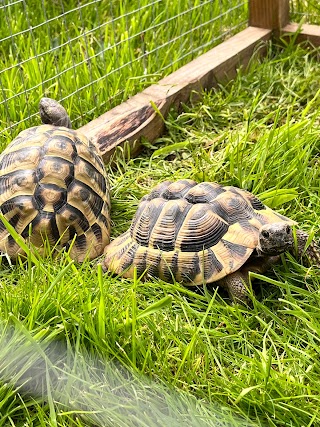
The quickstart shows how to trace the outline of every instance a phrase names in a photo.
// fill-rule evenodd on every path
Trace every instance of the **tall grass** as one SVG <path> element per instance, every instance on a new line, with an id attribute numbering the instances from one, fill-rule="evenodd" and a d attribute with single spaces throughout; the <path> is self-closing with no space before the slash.
<path id="1" fill-rule="evenodd" d="M 320 6 L 317 0 L 290 0 L 290 17 L 292 21 L 296 22 L 300 22 L 301 20 L 306 23 L 310 24 L 319 25 L 320 23 Z"/>
<path id="2" fill-rule="evenodd" d="M 244 1 L 230 0 L 225 3 L 218 1 L 171 1 L 149 0 L 84 1 L 67 1 L 17 1 L 0 6 L 0 89 L 1 96 L 0 109 L 0 126 L 6 131 L 2 133 L 0 142 L 3 147 L 9 135 L 14 136 L 23 128 L 30 126 L 38 120 L 38 102 L 43 95 L 65 100 L 64 104 L 70 112 L 75 128 L 96 117 L 190 60 L 244 27 L 247 21 L 247 5 Z"/>

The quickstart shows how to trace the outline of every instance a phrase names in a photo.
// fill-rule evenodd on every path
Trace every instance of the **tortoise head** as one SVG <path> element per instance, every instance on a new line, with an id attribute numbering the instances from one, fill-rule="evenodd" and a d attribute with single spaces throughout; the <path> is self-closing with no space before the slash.
<path id="1" fill-rule="evenodd" d="M 280 254 L 284 252 L 293 246 L 294 242 L 293 234 L 291 226 L 285 222 L 276 222 L 278 223 L 266 224 L 262 226 L 259 232 L 259 239 L 258 244 L 256 249 L 258 254 L 262 256 L 265 255 L 276 255 Z"/>
<path id="2" fill-rule="evenodd" d="M 41 119 L 44 124 L 50 124 L 56 126 L 63 126 L 71 129 L 72 126 L 70 118 L 63 106 L 60 103 L 53 99 L 44 97 L 40 101 L 39 106 L 39 110 Z"/>

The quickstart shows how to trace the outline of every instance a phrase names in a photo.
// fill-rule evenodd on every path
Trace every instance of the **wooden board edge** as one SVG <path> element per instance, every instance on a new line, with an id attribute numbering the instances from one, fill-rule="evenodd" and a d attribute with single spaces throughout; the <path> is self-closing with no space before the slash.
<path id="1" fill-rule="evenodd" d="M 125 143 L 129 144 L 130 151 L 133 156 L 140 149 L 140 141 L 143 136 L 151 142 L 162 134 L 164 126 L 163 117 L 165 118 L 171 106 L 186 102 L 194 91 L 198 92 L 213 87 L 219 82 L 229 80 L 235 76 L 238 67 L 247 65 L 256 47 L 270 39 L 272 35 L 272 30 L 252 27 L 247 28 L 192 61 L 136 95 L 80 128 L 79 131 L 89 136 L 107 163 L 117 147 L 123 147 Z M 261 49 L 262 54 L 266 49 Z"/>
<path id="2" fill-rule="evenodd" d="M 281 35 L 284 39 L 287 36 L 294 36 L 297 43 L 305 41 L 309 41 L 312 45 L 316 47 L 320 46 L 320 26 L 316 25 L 304 24 L 301 25 L 296 23 L 291 23 L 282 28 Z"/>

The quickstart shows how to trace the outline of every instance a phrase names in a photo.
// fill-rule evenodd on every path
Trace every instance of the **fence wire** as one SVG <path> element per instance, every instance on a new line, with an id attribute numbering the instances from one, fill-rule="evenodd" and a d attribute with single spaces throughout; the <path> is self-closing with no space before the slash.
<path id="1" fill-rule="evenodd" d="M 297 23 L 301 22 L 305 23 L 310 24 L 320 25 L 320 5 L 319 0 L 290 0 L 290 20 Z"/>
<path id="2" fill-rule="evenodd" d="M 70 113 L 76 127 L 96 117 L 144 88 L 247 26 L 247 0 L 116 0 L 112 1 L 98 0 L 87 1 L 75 0 L 0 0 L 0 137 L 15 136 L 20 129 L 40 123 L 37 112 L 39 99 L 45 95 L 62 101 Z"/>

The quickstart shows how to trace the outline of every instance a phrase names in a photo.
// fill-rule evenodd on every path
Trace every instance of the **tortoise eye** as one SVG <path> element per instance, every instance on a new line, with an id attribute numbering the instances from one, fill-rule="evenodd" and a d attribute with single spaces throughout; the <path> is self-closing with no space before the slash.
<path id="1" fill-rule="evenodd" d="M 262 230 L 262 232 L 261 233 L 264 238 L 268 239 L 269 237 L 269 232 L 266 230 Z"/>

